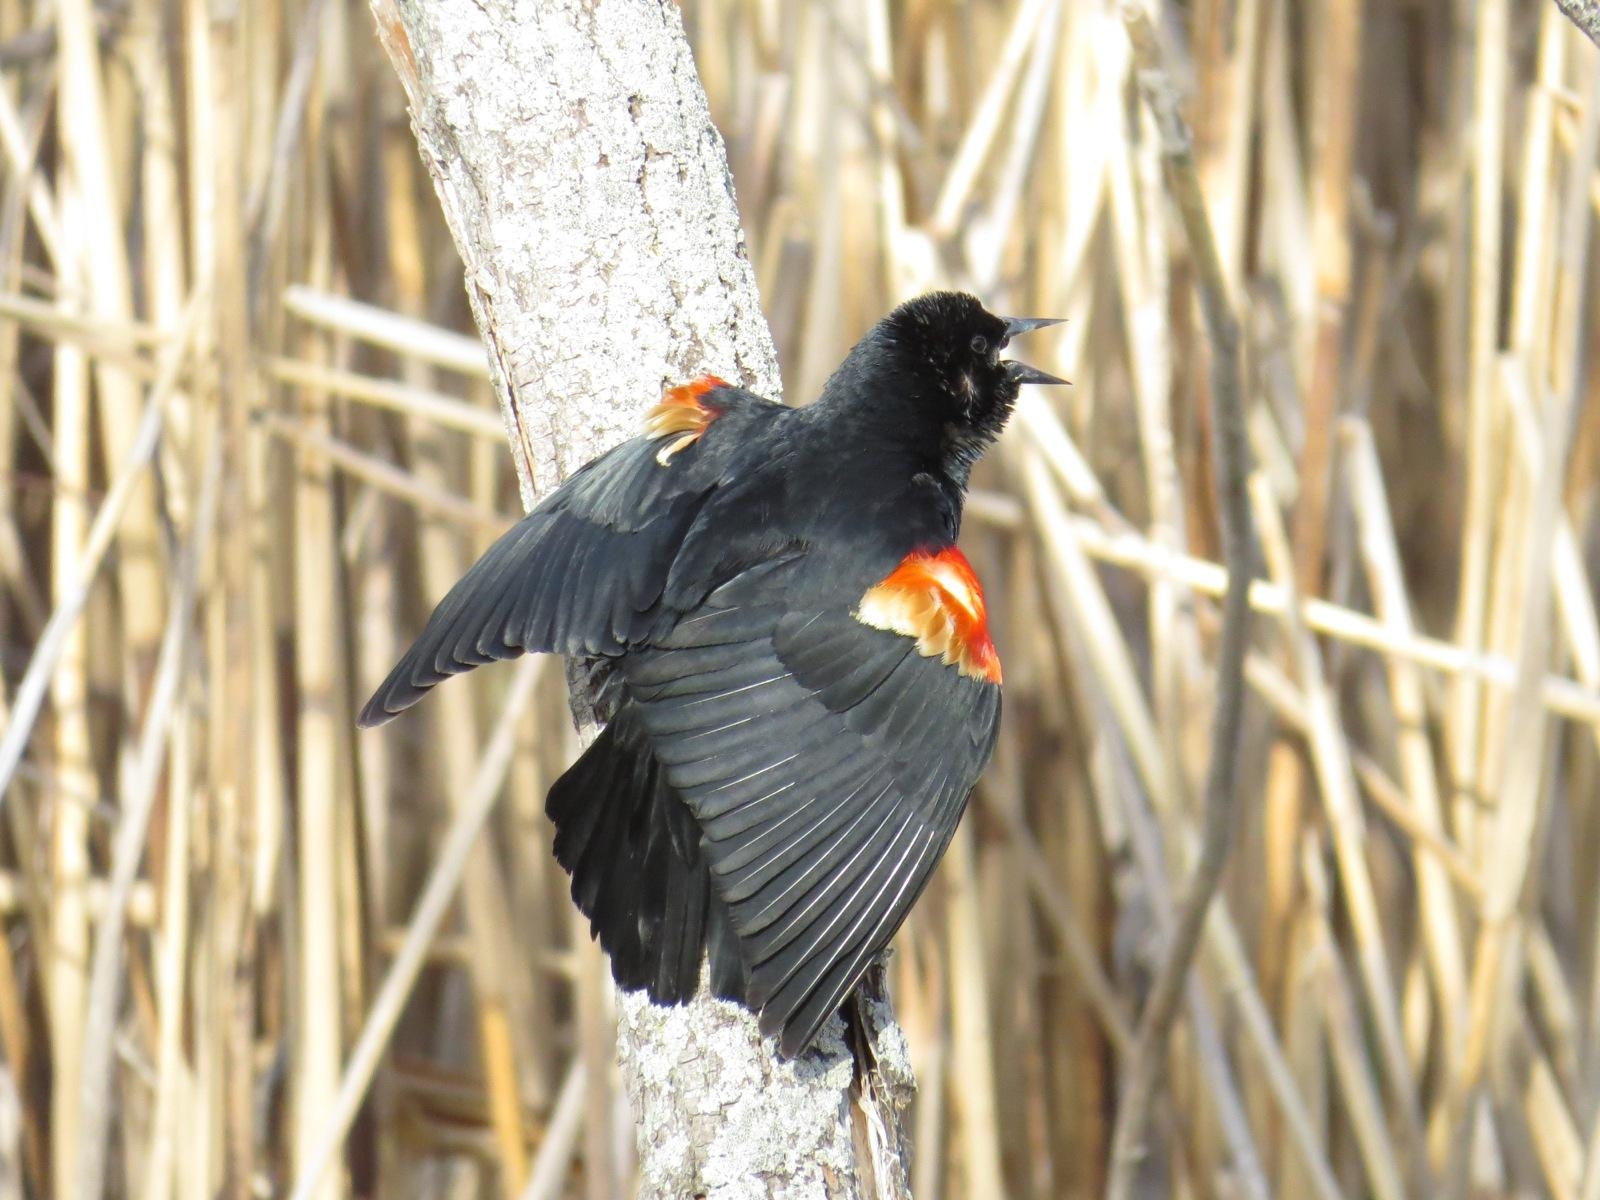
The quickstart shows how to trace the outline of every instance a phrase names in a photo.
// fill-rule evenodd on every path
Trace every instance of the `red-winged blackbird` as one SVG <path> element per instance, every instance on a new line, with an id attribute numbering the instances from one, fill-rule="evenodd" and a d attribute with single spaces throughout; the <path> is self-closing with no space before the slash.
<path id="1" fill-rule="evenodd" d="M 487 551 L 440 603 L 420 637 L 360 713 L 363 727 L 385 723 L 450 675 L 532 650 L 580 659 L 583 696 L 607 725 L 547 796 L 557 856 L 621 986 L 673 1004 L 693 995 L 704 954 L 715 994 L 745 1003 L 790 1058 L 805 1047 L 888 943 L 942 855 L 995 741 L 1002 667 L 987 629 L 983 592 L 956 542 L 970 468 L 1005 425 L 1022 384 L 1062 382 L 1032 367 L 999 358 L 1011 336 L 1054 322 L 995 317 L 967 294 L 932 293 L 897 307 L 856 345 L 809 408 L 785 408 L 709 375 L 670 390 L 646 418 L 646 432 L 587 464 Z"/>

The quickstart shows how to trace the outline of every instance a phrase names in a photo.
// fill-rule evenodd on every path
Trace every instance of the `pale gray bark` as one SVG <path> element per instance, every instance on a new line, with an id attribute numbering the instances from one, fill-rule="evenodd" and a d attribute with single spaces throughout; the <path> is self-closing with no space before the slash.
<path id="1" fill-rule="evenodd" d="M 380 34 L 409 95 L 417 138 L 466 266 L 467 289 L 486 344 L 527 504 L 605 447 L 637 432 L 640 415 L 668 383 L 710 371 L 775 398 L 779 393 L 777 360 L 745 251 L 722 141 L 713 125 L 675 5 L 662 0 L 372 0 Z M 913 1089 L 903 1041 L 885 1003 L 863 1005 L 873 1044 L 870 1066 L 856 1063 L 837 1018 L 824 1029 L 821 1051 L 783 1065 L 761 1041 L 748 1013 L 702 996 L 682 1008 L 658 1008 L 637 995 L 620 997 L 619 1056 L 639 1120 L 642 1196 L 741 1198 L 905 1196 L 901 1109 Z"/>
<path id="2" fill-rule="evenodd" d="M 1567 17 L 1595 43 L 1600 46 L 1600 0 L 1555 0 Z"/>

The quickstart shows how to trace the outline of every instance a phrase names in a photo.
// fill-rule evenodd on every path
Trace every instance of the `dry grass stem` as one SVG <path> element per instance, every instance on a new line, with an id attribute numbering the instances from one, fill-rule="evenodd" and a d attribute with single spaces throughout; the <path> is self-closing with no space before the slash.
<path id="1" fill-rule="evenodd" d="M 1254 570 L 1254 534 L 1244 486 L 1248 463 L 1241 385 L 1240 333 L 1200 189 L 1189 130 L 1178 111 L 1170 77 L 1157 46 L 1155 29 L 1143 8 L 1128 7 L 1123 12 L 1134 48 L 1141 92 L 1154 117 L 1167 176 L 1197 270 L 1197 294 L 1204 313 L 1211 360 L 1210 447 L 1223 549 L 1228 571 L 1217 660 L 1215 706 L 1203 792 L 1199 847 L 1167 947 L 1141 1014 L 1124 1097 L 1119 1109 L 1111 1146 L 1109 1196 L 1124 1200 L 1132 1193 L 1148 1113 L 1183 989 L 1233 841 L 1237 758 L 1242 732 L 1243 672 L 1250 613 L 1248 590 Z M 1235 1169 L 1247 1174 L 1252 1163 L 1235 1161 Z"/>

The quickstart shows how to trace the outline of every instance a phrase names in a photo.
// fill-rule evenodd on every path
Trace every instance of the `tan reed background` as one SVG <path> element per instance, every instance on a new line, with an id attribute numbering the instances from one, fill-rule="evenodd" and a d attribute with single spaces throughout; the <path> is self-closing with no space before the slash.
<path id="1" fill-rule="evenodd" d="M 450 244 L 364 4 L 351 0 L 0 0 L 0 726 L 41 712 L 4 782 L 0 843 L 0 1195 L 209 1199 L 283 1194 L 308 1141 L 293 1098 L 334 1088 L 516 673 L 479 671 L 383 734 L 356 735 L 352 713 L 458 572 L 515 511 L 515 487 Z M 1149 1195 L 1600 1195 L 1600 400 L 1595 383 L 1597 53 L 1546 2 L 1498 0 L 1194 0 L 1167 13 L 1213 221 L 1242 318 L 1262 549 L 1235 856 L 1171 1052 L 1144 1180 Z M 922 1087 L 914 1113 L 917 1197 L 1090 1197 L 1102 1190 L 1117 1066 L 1193 841 L 1220 584 L 1207 458 L 1204 336 L 1116 6 L 1103 0 L 690 0 L 683 8 L 729 156 L 792 402 L 811 396 L 856 334 L 910 289 L 955 282 L 1009 311 L 1071 319 L 1028 349 L 1075 387 L 1028 403 L 978 479 L 964 542 L 988 583 L 1008 687 L 1002 745 L 944 867 L 899 941 L 892 974 Z M 574 750 L 557 672 L 545 670 L 516 733 L 508 787 L 348 1139 L 344 1195 L 609 1197 L 628 1190 L 631 1127 L 610 1063 L 604 977 L 551 860 L 541 795 Z"/>

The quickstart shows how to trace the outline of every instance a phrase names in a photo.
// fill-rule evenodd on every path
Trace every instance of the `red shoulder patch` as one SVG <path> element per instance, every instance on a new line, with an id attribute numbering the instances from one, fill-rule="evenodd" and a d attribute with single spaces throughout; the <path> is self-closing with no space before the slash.
<path id="1" fill-rule="evenodd" d="M 918 652 L 926 657 L 938 656 L 945 664 L 956 666 L 963 675 L 998 685 L 1003 677 L 999 658 L 988 631 L 983 590 L 970 564 L 959 549 L 952 547 L 933 553 L 919 551 L 909 554 L 884 580 L 866 591 L 855 615 L 863 624 L 916 639 Z"/>
<path id="2" fill-rule="evenodd" d="M 649 411 L 645 419 L 646 436 L 654 438 L 674 437 L 673 441 L 657 452 L 656 459 L 662 466 L 668 465 L 672 457 L 696 441 L 722 410 L 703 401 L 709 392 L 732 386 L 718 376 L 706 374 L 685 383 L 667 388 L 661 401 Z"/>

